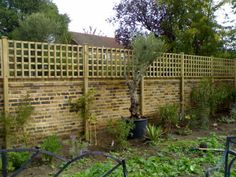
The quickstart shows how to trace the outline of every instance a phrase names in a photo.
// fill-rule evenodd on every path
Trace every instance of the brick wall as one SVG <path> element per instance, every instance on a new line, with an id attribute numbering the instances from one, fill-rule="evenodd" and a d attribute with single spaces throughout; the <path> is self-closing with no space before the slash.
<path id="1" fill-rule="evenodd" d="M 21 100 L 29 93 L 31 100 L 31 104 L 34 106 L 35 110 L 27 126 L 27 131 L 29 132 L 31 140 L 35 142 L 51 134 L 56 134 L 60 136 L 68 136 L 83 130 L 83 123 L 82 121 L 75 112 L 71 112 L 70 107 L 68 103 L 70 98 L 75 99 L 83 94 L 83 79 L 51 80 L 15 80 L 9 79 L 9 94 L 10 112 L 14 113 L 15 109 Z M 119 118 L 122 116 L 129 116 L 129 112 L 128 110 L 130 103 L 127 86 L 125 85 L 125 81 L 120 79 L 89 79 L 89 89 L 93 88 L 96 90 L 95 101 L 92 112 L 98 118 L 98 128 L 103 128 L 109 119 Z M 167 103 L 175 103 L 180 104 L 181 93 L 180 84 L 181 84 L 180 79 L 145 79 L 144 86 L 144 114 L 145 116 L 156 114 L 158 107 Z M 192 88 L 198 84 L 200 80 L 185 80 L 184 96 L 186 105 L 190 104 L 190 93 Z M 2 87 L 2 83 L 0 83 L 0 100 L 1 108 L 3 108 Z M 233 84 L 233 80 L 228 80 L 225 81 Z"/>
<path id="2" fill-rule="evenodd" d="M 62 81 L 58 80 L 54 80 L 50 81 L 9 81 L 9 93 L 10 111 L 13 112 L 22 98 L 29 94 L 31 102 L 35 109 L 31 118 L 28 123 L 27 130 L 30 134 L 30 137 L 37 140 L 51 134 L 56 134 L 62 136 L 67 136 L 72 133 L 77 132 L 78 128 L 82 128 L 81 122 L 76 113 L 70 111 L 70 105 L 68 104 L 69 98 L 74 98 L 78 97 L 82 94 L 83 82 L 79 81 L 71 80 Z"/>
<path id="3" fill-rule="evenodd" d="M 167 103 L 174 103 L 179 104 L 180 102 L 180 80 L 178 79 L 163 79 L 157 80 L 151 79 L 147 79 L 146 81 L 145 79 L 144 96 L 144 114 L 147 115 L 151 115 L 151 116 L 156 114 L 158 110 L 158 107 L 163 105 Z"/>

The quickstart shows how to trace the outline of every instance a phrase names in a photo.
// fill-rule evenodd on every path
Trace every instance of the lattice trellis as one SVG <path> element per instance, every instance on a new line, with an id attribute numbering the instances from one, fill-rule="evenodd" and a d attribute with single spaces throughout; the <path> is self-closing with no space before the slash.
<path id="1" fill-rule="evenodd" d="M 82 54 L 83 48 L 82 46 L 72 45 L 51 44 L 45 43 L 28 42 L 18 41 L 9 41 L 9 73 L 10 77 L 17 78 L 27 77 L 30 78 L 71 78 L 76 77 L 83 76 L 83 58 Z"/>
<path id="2" fill-rule="evenodd" d="M 213 58 L 209 57 L 198 56 L 188 55 L 184 55 L 184 63 L 185 73 L 184 71 L 185 77 L 206 77 L 213 76 L 212 70 L 213 64 L 212 62 Z"/>
<path id="3" fill-rule="evenodd" d="M 215 77 L 234 77 L 235 69 L 236 69 L 235 66 L 235 61 L 231 59 L 215 58 L 213 62 L 213 73 Z"/>
<path id="4" fill-rule="evenodd" d="M 133 56 L 132 50 L 89 46 L 85 48 L 85 46 L 60 44 L 51 44 L 45 43 L 8 40 L 9 70 L 9 78 L 76 78 L 83 77 L 87 73 L 88 78 L 123 78 L 127 68 L 127 63 L 131 61 Z M 145 77 L 150 78 L 169 78 L 182 77 L 181 71 L 185 78 L 196 77 L 234 77 L 235 71 L 235 61 L 231 59 L 227 59 L 208 57 L 189 55 L 182 54 L 164 53 L 161 57 L 157 59 L 151 64 L 146 73 Z M 3 77 L 2 65 L 3 63 L 2 58 L 2 39 L 0 42 L 0 77 Z M 85 60 L 87 61 L 85 66 Z"/>
<path id="5" fill-rule="evenodd" d="M 124 73 L 126 69 L 127 64 L 126 66 L 128 60 L 131 60 L 132 56 L 132 52 L 131 50 L 121 49 L 108 48 L 98 47 L 89 47 L 89 57 L 88 67 L 89 77 L 116 77 L 114 78 L 124 77 Z"/>
<path id="6" fill-rule="evenodd" d="M 2 75 L 3 71 L 2 72 L 3 67 L 2 66 L 3 62 L 2 61 L 2 57 L 3 53 L 1 52 L 3 51 L 2 46 L 2 40 L 0 40 L 0 77 L 4 76 Z"/>
<path id="7" fill-rule="evenodd" d="M 148 69 L 146 75 L 146 77 L 180 77 L 181 75 L 181 55 L 179 54 L 164 53 L 160 58 L 156 59 L 153 63 Z"/>

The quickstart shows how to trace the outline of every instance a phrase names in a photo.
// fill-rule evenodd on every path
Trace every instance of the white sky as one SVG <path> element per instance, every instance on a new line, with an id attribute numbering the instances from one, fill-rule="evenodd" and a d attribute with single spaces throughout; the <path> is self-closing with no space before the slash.
<path id="1" fill-rule="evenodd" d="M 90 25 L 91 27 L 92 25 L 93 29 L 97 29 L 97 32 L 102 31 L 102 33 L 106 36 L 114 37 L 114 33 L 115 29 L 113 25 L 107 22 L 106 20 L 114 14 L 113 10 L 112 10 L 115 4 L 119 2 L 121 0 L 53 0 L 53 1 L 57 6 L 59 10 L 59 12 L 63 14 L 66 13 L 70 18 L 71 22 L 69 25 L 69 29 L 70 31 L 79 32 L 83 32 L 83 28 L 88 29 Z"/>
<path id="2" fill-rule="evenodd" d="M 114 35 L 115 27 L 110 23 L 106 21 L 106 20 L 114 14 L 113 8 L 115 4 L 120 2 L 120 0 L 53 0 L 53 1 L 57 6 L 61 14 L 65 13 L 69 16 L 71 21 L 69 25 L 69 29 L 70 31 L 79 32 L 83 32 L 83 29 L 89 29 L 89 25 L 93 27 L 93 29 L 97 29 L 97 32 L 101 31 L 103 35 L 107 36 L 114 37 Z M 221 22 L 223 21 L 224 16 L 224 12 L 228 12 L 230 8 L 226 6 L 222 11 L 218 12 L 218 16 L 217 20 Z M 231 18 L 232 19 L 236 20 L 236 15 L 232 15 Z"/>

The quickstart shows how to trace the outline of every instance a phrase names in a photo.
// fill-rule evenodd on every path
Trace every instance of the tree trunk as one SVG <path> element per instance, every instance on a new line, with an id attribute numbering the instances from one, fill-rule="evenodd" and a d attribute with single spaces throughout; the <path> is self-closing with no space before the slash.
<path id="1" fill-rule="evenodd" d="M 139 107 L 139 102 L 138 98 L 137 89 L 138 87 L 136 82 L 132 81 L 128 83 L 130 97 L 131 105 L 129 109 L 131 116 L 129 117 L 134 118 L 140 118 Z"/>

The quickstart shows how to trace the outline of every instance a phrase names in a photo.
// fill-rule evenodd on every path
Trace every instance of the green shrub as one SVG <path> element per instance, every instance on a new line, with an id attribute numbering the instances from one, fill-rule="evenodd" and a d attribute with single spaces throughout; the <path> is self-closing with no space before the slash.
<path id="1" fill-rule="evenodd" d="M 41 148 L 44 150 L 57 154 L 59 152 L 61 148 L 61 144 L 59 139 L 58 136 L 54 135 L 52 135 L 48 137 L 42 142 Z M 45 161 L 49 162 L 50 163 L 52 162 L 52 158 L 54 157 L 48 155 L 44 155 Z"/>
<path id="2" fill-rule="evenodd" d="M 191 97 L 194 104 L 195 109 L 197 110 L 196 113 L 197 113 L 196 115 L 201 128 L 207 128 L 209 125 L 210 113 L 213 112 L 213 108 L 215 111 L 215 106 L 216 108 L 218 98 L 214 97 L 217 95 L 214 91 L 214 89 L 212 79 L 206 78 L 208 79 L 203 79 L 200 83 L 198 88 L 195 88 L 192 90 Z"/>
<path id="3" fill-rule="evenodd" d="M 161 123 L 164 128 L 164 133 L 168 134 L 173 126 L 176 126 L 178 124 L 179 120 L 178 106 L 175 104 L 167 104 L 165 105 L 160 107 L 159 112 L 160 110 L 160 117 Z"/>
<path id="4" fill-rule="evenodd" d="M 133 122 L 132 121 L 128 121 L 121 119 L 115 121 L 114 120 L 110 120 L 108 123 L 108 131 L 112 136 L 114 141 L 117 145 L 118 147 L 123 148 L 127 147 L 128 146 L 128 142 L 127 139 L 129 135 L 130 131 L 134 126 Z"/>
<path id="5" fill-rule="evenodd" d="M 71 136 L 70 143 L 70 148 L 69 152 L 72 158 L 74 158 L 80 155 L 81 155 L 82 151 L 87 150 L 88 146 L 88 142 L 83 141 L 82 139 L 78 139 L 74 136 Z"/>
<path id="6" fill-rule="evenodd" d="M 219 106 L 220 105 L 221 105 L 225 102 L 232 100 L 234 96 L 234 91 L 229 85 L 225 84 L 215 85 L 212 80 L 212 78 L 206 78 L 208 79 L 203 79 L 200 83 L 198 88 L 194 88 L 192 91 L 191 97 L 194 104 L 195 108 L 197 111 L 197 115 L 199 123 L 202 128 L 206 128 L 209 126 L 209 122 L 210 116 L 213 117 Z"/>
<path id="7" fill-rule="evenodd" d="M 148 139 L 149 139 L 151 144 L 155 146 L 156 145 L 160 142 L 160 139 L 163 133 L 163 131 L 161 127 L 157 127 L 153 125 L 149 124 L 148 125 L 146 129 L 146 135 Z"/>
<path id="8" fill-rule="evenodd" d="M 212 98 L 210 100 L 211 115 L 214 116 L 215 114 L 215 113 L 219 107 L 223 106 L 221 105 L 230 102 L 232 102 L 234 97 L 234 90 L 231 85 L 225 84 L 221 84 L 219 85 L 215 85 L 213 91 Z M 228 104 L 227 106 L 229 106 Z"/>
<path id="9" fill-rule="evenodd" d="M 30 99 L 29 95 L 26 95 L 20 102 L 16 108 L 16 112 L 14 113 L 8 113 L 6 114 L 2 112 L 0 112 L 0 123 L 2 123 L 6 126 L 3 127 L 5 128 L 1 130 L 1 133 L 5 134 L 6 138 L 6 146 L 10 147 L 13 143 L 18 145 L 21 144 L 21 146 L 27 146 L 28 144 L 28 134 L 26 130 L 26 125 L 32 114 L 34 110 L 34 108 L 30 103 Z"/>
<path id="10" fill-rule="evenodd" d="M 9 171 L 13 171 L 21 167 L 21 165 L 29 159 L 29 153 L 27 152 L 11 152 L 7 153 L 8 158 L 7 165 L 7 170 Z M 0 159 L 0 170 L 2 170 L 2 162 Z"/>
<path id="11" fill-rule="evenodd" d="M 231 109 L 229 116 L 223 116 L 220 118 L 220 122 L 227 123 L 227 124 L 234 123 L 236 120 L 236 108 L 232 108 L 234 109 Z"/>

